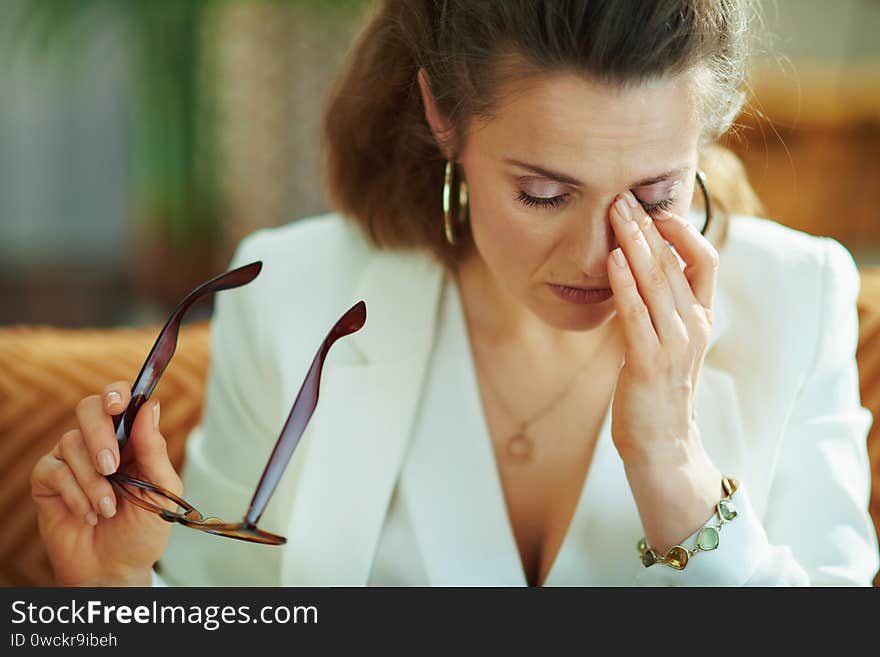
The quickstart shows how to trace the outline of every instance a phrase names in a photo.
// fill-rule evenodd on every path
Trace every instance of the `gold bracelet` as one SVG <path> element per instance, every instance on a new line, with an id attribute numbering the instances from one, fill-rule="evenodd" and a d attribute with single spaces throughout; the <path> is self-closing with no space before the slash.
<path id="1" fill-rule="evenodd" d="M 731 498 L 739 486 L 739 482 L 731 477 L 722 477 L 722 485 L 725 495 L 716 505 L 716 515 L 720 521 L 714 526 L 706 526 L 698 532 L 694 549 L 690 550 L 681 545 L 674 545 L 662 556 L 649 546 L 644 537 L 638 542 L 637 549 L 643 565 L 647 568 L 656 563 L 662 563 L 677 570 L 684 570 L 690 558 L 700 551 L 710 551 L 717 548 L 720 541 L 719 532 L 724 524 L 736 518 L 737 512 Z"/>

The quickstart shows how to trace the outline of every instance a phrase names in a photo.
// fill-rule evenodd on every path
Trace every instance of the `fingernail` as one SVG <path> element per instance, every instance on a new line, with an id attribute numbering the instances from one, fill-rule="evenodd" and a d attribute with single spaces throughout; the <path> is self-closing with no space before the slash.
<path id="1" fill-rule="evenodd" d="M 106 404 L 109 406 L 114 406 L 121 403 L 121 395 L 115 391 L 111 391 L 106 394 Z"/>
<path id="2" fill-rule="evenodd" d="M 613 258 L 616 264 L 622 268 L 626 267 L 625 257 L 620 247 L 614 249 L 612 253 Z"/>
<path id="3" fill-rule="evenodd" d="M 108 496 L 104 496 L 99 500 L 99 504 L 102 514 L 107 518 L 111 518 L 115 513 L 115 504 L 113 500 Z"/>
<path id="4" fill-rule="evenodd" d="M 672 214 L 668 211 L 663 209 L 655 211 L 654 215 L 654 219 L 663 221 L 672 218 Z"/>
<path id="5" fill-rule="evenodd" d="M 98 522 L 97 515 L 93 511 L 89 511 L 85 517 L 86 522 L 92 526 L 96 526 Z"/>
<path id="6" fill-rule="evenodd" d="M 624 220 L 632 220 L 632 214 L 628 205 L 624 200 L 620 199 L 616 202 L 616 207 L 619 214 Z"/>
<path id="7" fill-rule="evenodd" d="M 99 469 L 102 474 L 107 475 L 111 474 L 116 470 L 115 460 L 111 451 L 105 448 L 99 451 L 98 458 Z"/>
<path id="8" fill-rule="evenodd" d="M 159 429 L 160 409 L 160 404 L 158 400 L 157 400 L 153 408 L 153 413 L 154 427 L 157 431 Z"/>
<path id="9" fill-rule="evenodd" d="M 638 202 L 630 191 L 627 191 L 622 197 L 626 202 L 632 209 L 637 209 L 639 206 Z"/>

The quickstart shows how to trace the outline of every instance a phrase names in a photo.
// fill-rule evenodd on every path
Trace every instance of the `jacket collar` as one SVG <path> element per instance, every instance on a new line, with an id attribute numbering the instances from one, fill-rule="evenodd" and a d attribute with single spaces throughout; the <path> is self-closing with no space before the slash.
<path id="1" fill-rule="evenodd" d="M 282 557 L 281 584 L 296 586 L 361 586 L 367 583 L 379 536 L 406 449 L 433 341 L 443 269 L 421 254 L 378 250 L 368 263 L 359 284 L 347 302 L 349 307 L 362 300 L 367 304 L 367 318 L 363 329 L 344 338 L 358 352 L 362 362 L 342 363 L 328 356 L 321 379 L 319 402 L 290 467 L 299 471 L 292 490 L 287 532 L 288 541 Z"/>
<path id="2" fill-rule="evenodd" d="M 433 327 L 443 276 L 442 267 L 425 254 L 387 251 L 376 253 L 370 261 L 360 282 L 349 301 L 351 305 L 362 299 L 367 303 L 367 320 L 364 327 L 347 338 L 367 363 L 398 361 L 420 352 L 423 356 L 430 346 L 433 336 Z"/>

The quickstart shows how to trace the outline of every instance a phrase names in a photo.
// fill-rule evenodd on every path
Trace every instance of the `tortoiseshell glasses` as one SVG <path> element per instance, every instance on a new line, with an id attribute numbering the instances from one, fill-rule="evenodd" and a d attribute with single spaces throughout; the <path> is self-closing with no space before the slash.
<path id="1" fill-rule="evenodd" d="M 366 304 L 360 300 L 338 320 L 321 344 L 301 387 L 242 521 L 226 522 L 214 517 L 206 517 L 187 501 L 158 485 L 116 472 L 106 477 L 125 499 L 141 508 L 159 515 L 164 520 L 225 537 L 266 544 L 279 545 L 286 543 L 285 537 L 261 530 L 257 525 L 317 405 L 321 372 L 329 349 L 336 340 L 361 329 L 366 322 Z M 192 291 L 175 309 L 161 331 L 132 387 L 130 404 L 123 413 L 113 418 L 120 451 L 125 447 L 139 409 L 149 398 L 174 354 L 183 316 L 194 303 L 212 293 L 242 286 L 254 280 L 261 271 L 262 262 L 257 261 L 217 276 Z M 133 487 L 160 497 L 176 506 L 174 511 L 152 502 L 129 491 L 127 487 Z"/>

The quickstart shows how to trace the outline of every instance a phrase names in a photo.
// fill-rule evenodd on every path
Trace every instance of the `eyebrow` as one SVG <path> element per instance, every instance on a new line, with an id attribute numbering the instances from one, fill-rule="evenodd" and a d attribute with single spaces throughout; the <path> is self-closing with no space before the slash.
<path id="1" fill-rule="evenodd" d="M 552 171 L 543 167 L 510 158 L 505 158 L 503 162 L 525 169 L 542 176 L 563 183 L 583 187 L 587 187 L 587 185 L 572 177 L 561 173 Z M 645 179 L 630 184 L 627 188 L 646 186 L 667 180 L 688 170 L 690 167 L 685 165 Z"/>

